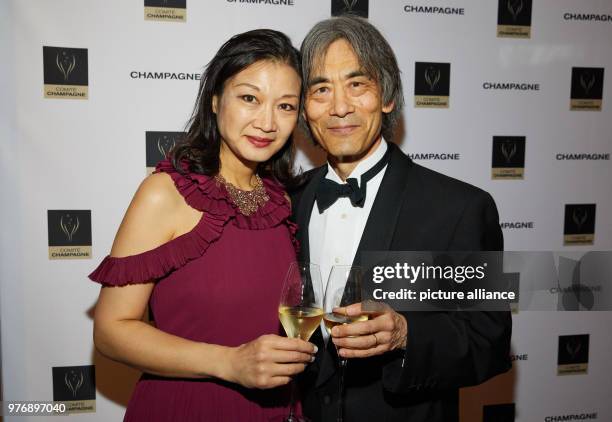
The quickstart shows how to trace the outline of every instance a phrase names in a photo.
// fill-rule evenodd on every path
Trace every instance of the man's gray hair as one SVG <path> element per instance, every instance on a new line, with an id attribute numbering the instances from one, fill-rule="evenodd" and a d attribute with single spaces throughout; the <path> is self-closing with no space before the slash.
<path id="1" fill-rule="evenodd" d="M 399 119 L 404 102 L 400 73 L 396 58 L 389 44 L 380 32 L 365 19 L 352 15 L 344 15 L 319 22 L 311 29 L 304 39 L 301 46 L 304 99 L 315 67 L 321 65 L 328 47 L 335 41 L 339 39 L 344 39 L 351 45 L 363 70 L 378 83 L 382 96 L 383 105 L 394 103 L 394 109 L 389 113 L 383 114 L 382 125 L 382 134 L 387 140 L 391 140 L 394 129 Z"/>

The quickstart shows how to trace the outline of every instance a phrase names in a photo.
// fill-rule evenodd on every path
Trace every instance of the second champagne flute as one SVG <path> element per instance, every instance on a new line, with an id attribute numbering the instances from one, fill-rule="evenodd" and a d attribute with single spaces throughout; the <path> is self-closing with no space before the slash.
<path id="1" fill-rule="evenodd" d="M 318 265 L 304 262 L 293 262 L 290 266 L 283 285 L 279 306 L 279 319 L 288 337 L 297 338 L 308 341 L 313 333 L 319 326 L 324 313 L 322 308 L 323 292 L 320 270 Z M 306 420 L 294 414 L 295 390 L 295 381 L 292 381 L 291 392 L 290 412 L 283 422 L 302 422 Z"/>
<path id="2" fill-rule="evenodd" d="M 358 321 L 364 321 L 368 319 L 368 315 L 349 316 L 345 314 L 332 312 L 334 308 L 343 307 L 362 301 L 361 289 L 362 285 L 362 272 L 360 267 L 341 265 L 332 266 L 326 289 L 324 303 L 325 314 L 323 318 L 325 327 L 327 332 L 330 337 L 328 341 L 332 341 L 331 336 L 331 331 L 333 327 Z M 344 376 L 348 360 L 342 357 L 338 354 L 340 367 L 339 382 L 339 391 L 337 422 L 343 422 L 344 398 Z"/>

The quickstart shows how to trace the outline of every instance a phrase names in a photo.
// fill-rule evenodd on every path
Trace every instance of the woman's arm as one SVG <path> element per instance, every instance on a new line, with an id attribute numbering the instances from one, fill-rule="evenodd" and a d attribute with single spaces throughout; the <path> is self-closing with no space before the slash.
<path id="1" fill-rule="evenodd" d="M 143 280 L 143 283 L 126 285 L 121 287 L 102 287 L 96 308 L 94 320 L 94 343 L 100 352 L 111 359 L 122 362 L 145 372 L 168 377 L 201 378 L 213 377 L 242 384 L 248 387 L 269 388 L 284 384 L 289 381 L 289 376 L 302 371 L 306 362 L 311 361 L 312 344 L 296 339 L 289 339 L 273 335 L 267 335 L 238 347 L 234 348 L 188 340 L 162 331 L 142 321 L 154 285 L 152 281 Z M 168 176 L 164 174 L 154 174 L 143 182 L 130 205 L 118 232 L 111 251 L 111 256 L 121 257 L 140 253 L 154 248 L 190 230 L 199 220 L 201 213 L 187 206 Z"/>

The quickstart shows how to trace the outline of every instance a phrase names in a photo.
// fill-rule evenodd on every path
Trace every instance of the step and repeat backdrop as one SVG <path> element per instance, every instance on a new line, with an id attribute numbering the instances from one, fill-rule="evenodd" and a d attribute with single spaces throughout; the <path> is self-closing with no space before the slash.
<path id="1" fill-rule="evenodd" d="M 100 287 L 85 277 L 109 251 L 117 228 L 136 187 L 181 136 L 195 99 L 201 72 L 221 44 L 235 33 L 266 27 L 286 32 L 297 47 L 314 22 L 348 11 L 366 17 L 382 31 L 394 49 L 401 67 L 406 101 L 401 128 L 394 141 L 418 163 L 489 190 L 498 204 L 507 250 L 595 251 L 612 249 L 612 3 L 607 0 L 214 0 L 76 1 L 13 0 L 1 2 L 2 92 L 2 217 L 0 307 L 2 392 L 4 400 L 49 400 L 65 403 L 73 414 L 56 420 L 119 421 L 139 373 L 98 355 L 92 343 L 93 310 Z M 612 367 L 611 312 L 520 312 L 513 315 L 512 371 L 477 387 L 462 390 L 460 414 L 463 422 L 612 420 L 609 384 Z M 305 169 L 321 163 L 321 152 L 308 140 L 298 136 L 298 165 Z M 612 280 L 600 280 L 605 289 Z"/>

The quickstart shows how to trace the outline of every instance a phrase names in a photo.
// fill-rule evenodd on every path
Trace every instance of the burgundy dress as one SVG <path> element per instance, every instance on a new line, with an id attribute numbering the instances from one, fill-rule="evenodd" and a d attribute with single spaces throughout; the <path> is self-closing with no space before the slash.
<path id="1" fill-rule="evenodd" d="M 231 201 L 224 187 L 210 177 L 189 173 L 184 176 L 177 172 L 168 161 L 162 161 L 155 171 L 168 173 L 188 205 L 203 212 L 203 216 L 192 230 L 152 250 L 136 255 L 119 258 L 107 256 L 89 278 L 106 286 L 119 286 L 156 280 L 149 304 L 156 325 L 160 330 L 195 341 L 237 347 L 264 334 L 284 334 L 278 318 L 278 305 L 282 283 L 290 262 L 295 260 L 295 226 L 289 221 L 290 207 L 281 186 L 269 179 L 262 179 L 270 200 L 250 216 L 242 215 Z M 288 386 L 269 390 L 246 389 L 238 385 L 212 379 L 183 379 L 160 377 L 145 373 L 138 382 L 128 405 L 124 421 L 250 421 L 267 421 L 288 412 Z"/>

